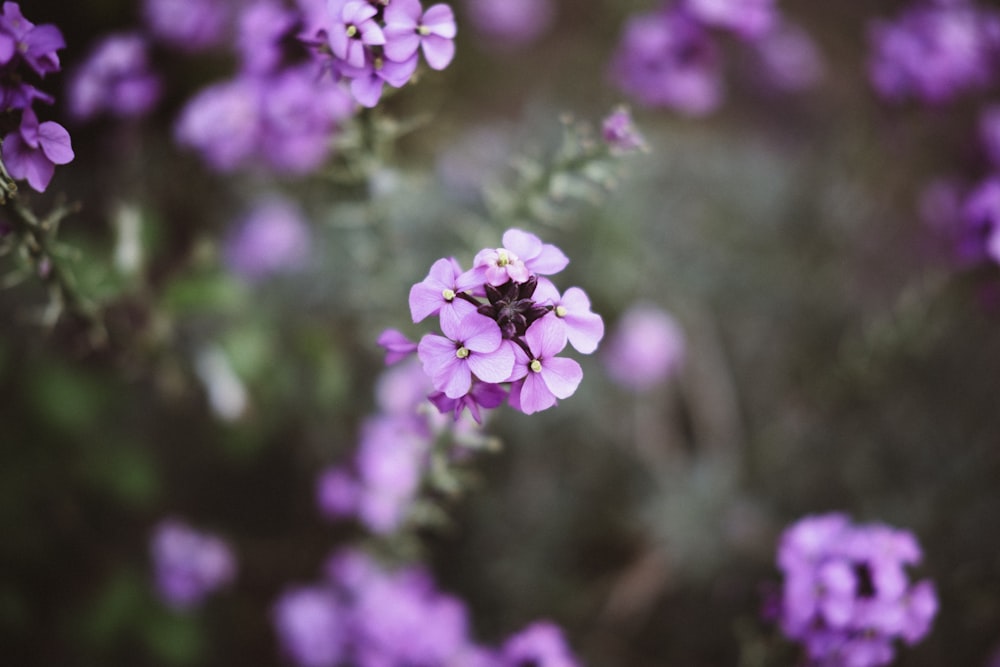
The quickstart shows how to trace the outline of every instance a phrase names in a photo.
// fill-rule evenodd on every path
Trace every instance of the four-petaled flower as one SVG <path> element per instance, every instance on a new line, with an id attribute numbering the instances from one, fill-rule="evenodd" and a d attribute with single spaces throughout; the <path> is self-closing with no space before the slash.
<path id="1" fill-rule="evenodd" d="M 557 399 L 566 399 L 575 392 L 582 379 L 582 369 L 574 359 L 554 356 L 566 347 L 566 332 L 554 319 L 553 315 L 548 315 L 529 327 L 524 337 L 528 350 L 515 346 L 516 357 L 511 380 L 516 380 L 512 386 L 509 400 L 511 405 L 525 414 L 529 414 L 546 409 L 556 404 Z"/>
<path id="2" fill-rule="evenodd" d="M 441 328 L 446 337 L 429 334 L 424 336 L 418 345 L 418 355 L 435 388 L 450 398 L 460 398 L 470 391 L 473 375 L 486 382 L 497 383 L 506 381 L 514 367 L 514 352 L 509 344 L 503 341 L 500 329 L 495 321 L 478 313 L 471 313 L 458 322 L 448 319 L 442 319 Z"/>
<path id="3" fill-rule="evenodd" d="M 595 351 L 604 334 L 604 324 L 601 316 L 591 312 L 591 303 L 585 292 L 578 287 L 570 287 L 561 297 L 551 281 L 542 278 L 534 295 L 538 302 L 551 305 L 555 321 L 563 326 L 569 343 L 580 353 L 589 354 Z"/>
<path id="4" fill-rule="evenodd" d="M 331 0 L 328 7 L 335 18 L 335 23 L 329 34 L 329 42 L 333 54 L 355 68 L 363 68 L 366 63 L 366 53 L 365 46 L 384 45 L 386 41 L 385 35 L 376 20 L 378 10 L 367 2 L 356 0 L 347 1 L 341 0 Z"/>
<path id="5" fill-rule="evenodd" d="M 8 134 L 4 139 L 2 146 L 2 156 L 8 172 L 14 179 L 26 179 L 31 187 L 39 192 L 44 192 L 52 178 L 55 164 L 68 164 L 74 157 L 69 134 L 60 124 L 50 121 L 39 124 L 37 117 L 31 109 L 25 109 L 19 130 Z"/>
<path id="6" fill-rule="evenodd" d="M 460 278 L 463 274 L 460 266 L 454 258 L 441 258 L 434 263 L 425 279 L 411 288 L 409 296 L 409 305 L 414 324 L 431 315 L 440 314 L 442 319 L 448 318 L 456 321 L 461 320 L 464 316 L 476 311 L 476 306 L 460 297 L 461 293 L 474 285 L 461 283 Z"/>
<path id="7" fill-rule="evenodd" d="M 532 274 L 543 275 L 551 275 L 559 272 L 567 265 L 569 260 L 558 248 L 550 244 L 543 244 L 537 236 L 518 229 L 510 229 L 505 232 L 502 238 L 503 247 L 482 250 L 474 257 L 473 270 L 478 278 L 484 278 L 486 283 L 497 286 L 511 280 L 517 283 L 524 283 Z"/>
<path id="8" fill-rule="evenodd" d="M 424 13 L 419 0 L 394 0 L 385 8 L 385 55 L 392 60 L 403 61 L 415 55 L 418 49 L 422 50 L 427 63 L 432 69 L 441 70 L 449 65 L 455 54 L 454 40 L 457 30 L 453 10 L 446 4 L 437 4 L 432 6 Z"/>

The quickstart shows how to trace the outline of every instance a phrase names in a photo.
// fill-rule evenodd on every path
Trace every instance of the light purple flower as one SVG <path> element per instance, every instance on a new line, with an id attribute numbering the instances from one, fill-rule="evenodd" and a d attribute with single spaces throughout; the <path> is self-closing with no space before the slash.
<path id="1" fill-rule="evenodd" d="M 512 48 L 522 46 L 536 40 L 551 27 L 555 14 L 555 9 L 552 0 L 466 0 L 468 17 L 477 30 L 491 40 L 491 44 L 504 48 Z"/>
<path id="2" fill-rule="evenodd" d="M 454 37 L 458 34 L 453 12 L 450 6 L 443 4 L 436 4 L 423 11 L 419 0 L 392 0 L 385 9 L 385 38 L 384 53 L 388 59 L 399 62 L 407 61 L 420 49 L 431 69 L 440 70 L 446 68 L 455 55 Z"/>
<path id="3" fill-rule="evenodd" d="M 121 33 L 107 36 L 101 40 L 81 66 L 74 71 L 68 87 L 68 101 L 70 112 L 77 120 L 88 120 L 103 112 L 122 117 L 143 115 L 155 106 L 160 96 L 160 80 L 149 68 L 146 40 L 137 33 Z"/>
<path id="4" fill-rule="evenodd" d="M 859 667 L 876 667 L 889 664 L 894 657 L 893 640 L 900 639 L 912 644 L 925 636 L 937 611 L 937 597 L 930 581 L 911 583 L 906 567 L 918 564 L 921 559 L 920 547 L 911 533 L 881 525 L 853 525 L 844 514 L 832 513 L 826 515 L 806 517 L 786 529 L 778 549 L 778 564 L 785 577 L 780 618 L 782 629 L 787 636 L 802 643 L 813 660 L 820 664 L 841 664 Z"/>
<path id="5" fill-rule="evenodd" d="M 467 280 L 482 281 L 495 286 L 502 285 L 510 280 L 516 283 L 524 283 L 533 275 L 552 275 L 564 269 L 569 260 L 562 251 L 553 245 L 544 243 L 535 235 L 516 228 L 506 230 L 502 238 L 503 247 L 483 249 L 474 257 L 472 275 L 462 278 L 463 285 Z"/>
<path id="6" fill-rule="evenodd" d="M 579 663 L 572 654 L 560 628 L 550 621 L 537 621 L 511 637 L 505 642 L 501 652 L 501 664 L 505 667 L 517 667 L 523 665 L 533 665 L 537 667 L 579 667 Z"/>
<path id="7" fill-rule="evenodd" d="M 68 164 L 74 157 L 69 134 L 66 129 L 57 123 L 50 121 L 40 123 L 30 108 L 23 111 L 19 130 L 9 134 L 4 138 L 2 146 L 2 158 L 10 176 L 16 180 L 25 179 L 34 190 L 44 192 L 53 177 L 55 165 Z"/>
<path id="8" fill-rule="evenodd" d="M 194 52 L 218 45 L 223 39 L 230 20 L 230 8 L 227 0 L 144 0 L 143 13 L 146 25 L 153 36 L 159 40 L 181 50 Z"/>
<path id="9" fill-rule="evenodd" d="M 703 115 L 715 109 L 723 98 L 720 59 L 715 46 L 702 26 L 684 12 L 664 10 L 634 16 L 627 21 L 624 33 L 611 65 L 611 76 L 616 86 L 645 106 L 667 107 L 692 116 Z"/>
<path id="10" fill-rule="evenodd" d="M 18 2 L 4 2 L 0 22 L 0 59 L 10 62 L 13 57 L 19 56 L 40 76 L 59 71 L 60 62 L 56 51 L 64 49 L 66 45 L 60 30 L 52 24 L 36 25 L 23 17 Z"/>
<path id="11" fill-rule="evenodd" d="M 582 369 L 575 360 L 557 356 L 566 346 L 566 329 L 555 320 L 555 316 L 550 314 L 535 322 L 527 329 L 524 339 L 531 355 L 519 347 L 515 347 L 515 364 L 510 378 L 513 382 L 509 398 L 510 406 L 528 415 L 556 405 L 558 399 L 566 399 L 574 393 L 582 379 Z"/>
<path id="12" fill-rule="evenodd" d="M 768 32 L 777 21 L 777 10 L 774 0 L 684 0 L 682 7 L 699 21 L 709 26 L 734 32 L 748 39 L 758 38 Z"/>
<path id="13" fill-rule="evenodd" d="M 385 82 L 396 88 L 400 88 L 410 80 L 418 65 L 418 59 L 415 54 L 408 60 L 401 62 L 396 62 L 380 56 L 374 56 L 367 60 L 362 67 L 355 67 L 347 65 L 341 67 L 340 72 L 346 77 L 350 79 L 350 91 L 356 101 L 366 108 L 373 108 L 381 98 Z"/>
<path id="14" fill-rule="evenodd" d="M 249 216 L 239 224 L 226 240 L 224 254 L 227 267 L 237 275 L 249 281 L 255 281 L 271 275 L 300 268 L 309 256 L 310 237 L 309 228 L 296 205 L 286 199 L 272 198 L 257 205 Z"/>
<path id="15" fill-rule="evenodd" d="M 764 81 L 773 88 L 784 91 L 798 91 L 806 89 L 818 83 L 824 74 L 824 63 L 816 44 L 805 30 L 798 26 L 786 22 L 782 22 L 773 29 L 754 41 L 752 45 L 760 60 Z"/>
<path id="16" fill-rule="evenodd" d="M 231 171 L 255 155 L 260 138 L 261 128 L 260 100 L 264 92 L 259 81 L 255 78 L 244 77 L 211 85 L 201 91 L 187 103 L 182 111 L 175 129 L 175 137 L 178 143 L 196 149 L 213 168 L 220 171 Z"/>
<path id="17" fill-rule="evenodd" d="M 297 667 L 338 667 L 346 656 L 349 619 L 332 592 L 321 586 L 292 588 L 284 592 L 275 604 L 272 614 L 273 623 L 283 650 Z"/>
<path id="18" fill-rule="evenodd" d="M 407 417 L 377 416 L 365 421 L 355 461 L 360 489 L 357 510 L 358 518 L 372 531 L 379 534 L 391 533 L 399 527 L 406 518 L 411 503 L 418 489 L 425 465 L 429 443 L 426 434 L 417 431 L 413 420 Z"/>
<path id="19" fill-rule="evenodd" d="M 501 385 L 490 383 L 474 381 L 468 393 L 459 398 L 450 398 L 440 391 L 432 393 L 428 398 L 442 414 L 452 412 L 455 422 L 459 420 L 463 411 L 467 408 L 476 423 L 482 424 L 482 414 L 480 408 L 491 409 L 500 406 L 507 397 L 507 393 Z"/>
<path id="20" fill-rule="evenodd" d="M 285 8 L 281 3 L 268 0 L 257 0 L 242 10 L 237 21 L 236 43 L 241 59 L 242 69 L 246 72 L 261 74 L 271 73 L 278 69 L 283 57 L 282 40 L 290 34 L 298 22 L 298 17 L 296 13 Z"/>
<path id="21" fill-rule="evenodd" d="M 633 305 L 620 319 L 615 330 L 605 349 L 604 362 L 609 376 L 624 387 L 637 391 L 645 391 L 663 382 L 679 370 L 684 354 L 684 339 L 681 330 L 670 315 L 655 306 L 644 304 Z"/>
<path id="22" fill-rule="evenodd" d="M 429 316 L 439 314 L 442 319 L 448 318 L 457 323 L 465 316 L 475 311 L 477 307 L 459 296 L 464 291 L 472 288 L 472 283 L 460 284 L 459 279 L 463 274 L 460 266 L 455 258 L 444 258 L 436 261 L 432 266 L 426 278 L 412 287 L 409 296 L 409 305 L 413 322 L 417 323 Z"/>
<path id="23" fill-rule="evenodd" d="M 540 279 L 535 294 L 536 303 L 553 306 L 552 315 L 555 323 L 563 328 L 569 343 L 580 353 L 589 354 L 595 351 L 604 334 L 604 325 L 601 316 L 592 312 L 590 300 L 582 289 L 575 287 L 569 288 L 561 297 L 554 285 L 548 279 Z"/>
<path id="24" fill-rule="evenodd" d="M 198 605 L 210 594 L 233 580 L 236 572 L 235 558 L 226 543 L 216 536 L 195 530 L 179 520 L 169 519 L 160 523 L 155 529 L 151 543 L 151 550 L 157 590 L 166 603 L 179 609 L 187 609 Z"/>
<path id="25" fill-rule="evenodd" d="M 331 49 L 334 55 L 344 61 L 350 66 L 358 69 L 363 68 L 368 60 L 366 46 L 385 45 L 386 40 L 382 29 L 376 20 L 377 8 L 362 0 L 331 0 L 329 8 L 334 20 L 328 36 Z"/>
<path id="26" fill-rule="evenodd" d="M 992 82 L 1000 39 L 1000 13 L 963 3 L 914 6 L 892 21 L 875 21 L 871 26 L 869 34 L 870 49 L 869 76 L 876 91 L 886 100 L 899 101 L 914 97 L 927 103 L 941 103 L 949 101 L 964 92 L 981 88 Z"/>
<path id="27" fill-rule="evenodd" d="M 359 484 L 353 475 L 347 470 L 341 467 L 330 467 L 323 471 L 318 478 L 316 494 L 317 505 L 321 514 L 334 518 L 342 518 L 354 515 L 358 507 L 361 490 Z"/>
<path id="28" fill-rule="evenodd" d="M 630 111 L 625 106 L 617 108 L 602 121 L 602 138 L 613 154 L 624 154 L 647 150 L 646 142 L 633 123 Z"/>
<path id="29" fill-rule="evenodd" d="M 989 259 L 1000 264 L 1000 178 L 992 175 L 976 186 L 963 202 L 961 212 L 962 233 L 959 238 L 961 255 L 970 260 Z"/>
<path id="30" fill-rule="evenodd" d="M 389 365 L 393 364 L 403 359 L 416 352 L 417 348 L 417 343 L 412 341 L 399 331 L 394 329 L 387 329 L 380 334 L 377 340 L 377 344 L 381 347 L 386 350 L 385 363 Z"/>
<path id="31" fill-rule="evenodd" d="M 425 371 L 431 378 L 435 388 L 450 398 L 459 398 L 465 395 L 471 387 L 473 374 L 482 381 L 496 383 L 506 381 L 514 366 L 514 353 L 509 345 L 504 344 L 500 328 L 494 320 L 478 313 L 471 313 L 457 323 L 449 319 L 442 319 L 441 326 L 445 337 L 428 334 L 423 337 L 418 346 L 418 355 Z"/>

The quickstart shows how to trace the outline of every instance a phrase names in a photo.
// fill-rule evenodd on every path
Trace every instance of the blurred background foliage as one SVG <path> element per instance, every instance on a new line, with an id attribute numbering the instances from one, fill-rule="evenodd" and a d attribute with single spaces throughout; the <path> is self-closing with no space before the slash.
<path id="1" fill-rule="evenodd" d="M 155 64 L 168 81 L 164 102 L 147 120 L 71 126 L 76 161 L 59 169 L 47 196 L 24 196 L 40 212 L 63 200 L 80 204 L 61 228 L 79 290 L 98 306 L 107 340 L 97 345 L 85 321 L 68 313 L 50 330 L 34 322 L 47 297 L 36 280 L 0 292 L 0 416 L 0 646 L 9 665 L 280 665 L 269 608 L 285 585 L 314 578 L 329 551 L 362 536 L 358 527 L 325 523 L 314 507 L 314 483 L 319 467 L 350 456 L 382 365 L 374 339 L 385 326 L 417 334 L 408 319 L 406 294 L 438 256 L 467 258 L 514 223 L 561 247 L 572 260 L 560 283 L 585 287 L 609 328 L 636 301 L 652 302 L 674 314 L 686 335 L 683 372 L 667 386 L 636 396 L 606 378 L 598 355 L 582 360 L 586 377 L 575 397 L 531 418 L 502 408 L 489 427 L 505 443 L 502 452 L 476 459 L 477 486 L 449 508 L 451 523 L 421 535 L 420 550 L 445 588 L 468 601 L 479 637 L 492 642 L 539 616 L 562 623 L 581 658 L 589 665 L 792 665 L 796 654 L 759 615 L 766 595 L 779 584 L 773 549 L 782 526 L 805 514 L 836 510 L 914 530 L 927 553 L 921 572 L 936 580 L 942 607 L 929 640 L 900 652 L 899 665 L 983 664 L 1000 639 L 1000 413 L 996 408 L 1000 346 L 997 305 L 981 296 L 1000 281 L 994 268 L 959 272 L 915 214 L 916 195 L 932 175 L 962 170 L 972 133 L 972 104 L 933 110 L 881 106 L 869 90 L 864 71 L 866 21 L 904 7 L 903 2 L 782 3 L 782 10 L 809 30 L 825 58 L 825 79 L 812 91 L 783 95 L 758 84 L 736 50 L 727 59 L 729 98 L 721 111 L 697 121 L 654 110 L 634 110 L 651 150 L 599 175 L 615 187 L 582 186 L 580 201 L 502 200 L 519 179 L 512 158 L 523 156 L 521 176 L 529 175 L 559 147 L 563 113 L 595 124 L 620 98 L 605 72 L 626 15 L 649 8 L 647 1 L 560 2 L 553 30 L 523 49 L 496 48 L 464 25 L 460 0 L 458 56 L 448 71 L 426 75 L 372 114 L 382 137 L 399 134 L 356 180 L 335 170 L 298 181 L 264 174 L 219 176 L 171 142 L 171 126 L 186 98 L 233 69 L 229 55 L 156 54 Z M 148 554 L 150 528 L 167 515 L 182 516 L 230 539 L 239 557 L 239 581 L 193 613 L 170 612 L 153 595 Z M 303 270 L 250 285 L 225 272 L 219 247 L 229 227 L 259 196 L 277 191 L 300 203 L 312 224 L 312 256 Z M 33 0 L 22 7 L 32 21 L 58 23 L 69 45 L 62 55 L 69 70 L 99 35 L 136 25 L 136 2 Z M 248 394 L 246 409 L 233 419 L 221 418 L 197 369 L 204 354 L 221 354 Z M 114 261 L 123 215 L 138 219 L 143 262 L 132 269 Z M 340 135 L 344 157 L 358 148 L 360 126 Z"/>

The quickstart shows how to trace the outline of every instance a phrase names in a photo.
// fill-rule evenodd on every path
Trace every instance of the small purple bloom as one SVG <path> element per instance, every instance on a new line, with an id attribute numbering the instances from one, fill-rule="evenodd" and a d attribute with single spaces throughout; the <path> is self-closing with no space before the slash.
<path id="1" fill-rule="evenodd" d="M 424 13 L 419 0 L 392 0 L 384 10 L 386 42 L 384 48 L 385 55 L 388 59 L 399 62 L 407 61 L 421 49 L 428 64 L 432 69 L 439 70 L 446 68 L 455 55 L 454 37 L 458 33 L 452 8 L 445 4 L 435 4 Z"/>
<path id="2" fill-rule="evenodd" d="M 338 667 L 346 656 L 349 618 L 338 602 L 333 592 L 323 587 L 314 586 L 290 589 L 283 593 L 275 605 L 272 614 L 273 623 L 283 650 L 297 667 Z"/>
<path id="3" fill-rule="evenodd" d="M 717 28 L 730 31 L 749 39 L 755 39 L 767 33 L 775 23 L 777 18 L 777 10 L 774 0 L 684 0 L 682 7 L 694 17 L 705 24 Z"/>
<path id="4" fill-rule="evenodd" d="M 960 246 L 960 255 L 970 260 L 989 259 L 1000 264 L 1000 177 L 989 177 L 982 182 L 965 198 L 961 211 L 962 233 L 959 238 Z"/>
<path id="5" fill-rule="evenodd" d="M 631 17 L 625 27 L 625 31 L 611 65 L 611 73 L 615 83 L 626 93 L 644 105 L 668 107 L 692 116 L 703 115 L 712 111 L 720 104 L 723 97 L 720 62 L 716 47 L 703 27 L 684 12 L 663 10 Z"/>
<path id="6" fill-rule="evenodd" d="M 334 55 L 347 63 L 351 67 L 359 69 L 364 67 L 368 59 L 366 46 L 384 45 L 386 41 L 384 33 L 376 20 L 377 8 L 362 0 L 331 0 L 329 4 L 330 11 L 334 18 L 333 25 L 328 36 L 331 49 Z"/>
<path id="7" fill-rule="evenodd" d="M 187 609 L 198 605 L 211 593 L 232 581 L 236 572 L 235 558 L 226 543 L 216 536 L 200 532 L 175 519 L 168 519 L 157 525 L 151 543 L 151 550 L 157 588 L 166 603 L 179 609 Z"/>
<path id="8" fill-rule="evenodd" d="M 385 363 L 389 365 L 393 364 L 403 359 L 416 352 L 418 344 L 410 340 L 403 334 L 397 330 L 393 329 L 387 329 L 380 334 L 377 340 L 377 344 L 381 347 L 386 350 Z"/>
<path id="9" fill-rule="evenodd" d="M 509 280 L 519 283 L 524 283 L 533 275 L 550 275 L 560 272 L 567 265 L 569 260 L 561 250 L 550 244 L 544 244 L 536 235 L 514 228 L 506 230 L 502 238 L 503 247 L 483 249 L 474 257 L 472 275 L 462 280 L 476 278 L 494 286 L 502 285 Z"/>
<path id="10" fill-rule="evenodd" d="M 218 45 L 223 39 L 231 17 L 227 0 L 144 0 L 143 11 L 145 22 L 151 34 L 159 40 L 181 50 L 194 52 Z"/>
<path id="11" fill-rule="evenodd" d="M 414 55 L 409 59 L 399 63 L 380 56 L 373 56 L 361 67 L 355 67 L 348 65 L 341 67 L 341 71 L 344 76 L 350 79 L 350 91 L 356 101 L 366 108 L 373 108 L 381 98 L 385 82 L 396 88 L 400 88 L 410 80 L 418 65 L 418 57 Z"/>
<path id="12" fill-rule="evenodd" d="M 464 291 L 471 288 L 473 284 L 460 284 L 459 279 L 463 274 L 460 266 L 455 258 L 444 258 L 436 261 L 432 266 L 426 278 L 412 287 L 409 296 L 409 305 L 413 322 L 417 323 L 429 316 L 439 314 L 442 319 L 447 318 L 458 322 L 465 316 L 475 311 L 478 307 L 458 296 Z"/>
<path id="13" fill-rule="evenodd" d="M 488 37 L 497 47 L 509 48 L 521 46 L 536 40 L 551 27 L 555 14 L 555 9 L 552 0 L 466 0 L 468 17 L 478 31 Z"/>
<path id="14" fill-rule="evenodd" d="M 519 347 L 515 347 L 515 365 L 510 378 L 513 382 L 509 400 L 512 407 L 526 414 L 544 410 L 556 404 L 558 399 L 566 399 L 574 393 L 582 379 L 582 369 L 575 360 L 556 356 L 566 346 L 566 329 L 555 320 L 555 316 L 550 314 L 533 323 L 526 331 L 525 340 L 531 356 Z"/>
<path id="15" fill-rule="evenodd" d="M 450 398 L 459 398 L 468 393 L 472 383 L 473 374 L 482 381 L 495 383 L 507 381 L 514 366 L 514 353 L 509 345 L 504 343 L 499 325 L 494 320 L 478 313 L 471 313 L 456 323 L 449 319 L 442 319 L 441 328 L 446 337 L 428 334 L 423 337 L 418 346 L 418 355 L 427 374 L 431 377 L 435 388 Z"/>
<path id="16" fill-rule="evenodd" d="M 580 353 L 589 354 L 595 351 L 604 334 L 604 325 L 601 316 L 592 312 L 589 299 L 584 291 L 577 287 L 570 287 L 561 297 L 551 281 L 541 279 L 535 293 L 535 298 L 538 303 L 553 306 L 552 313 L 555 317 L 554 322 L 563 327 L 569 343 Z"/>
<path id="17" fill-rule="evenodd" d="M 321 514 L 334 518 L 340 518 L 352 516 L 357 510 L 361 490 L 357 481 L 350 472 L 340 467 L 331 467 L 322 472 L 317 483 L 316 499 Z"/>
<path id="18" fill-rule="evenodd" d="M 44 192 L 53 177 L 55 165 L 68 164 L 74 157 L 69 134 L 66 129 L 57 123 L 50 121 L 40 123 L 31 108 L 24 109 L 19 130 L 8 134 L 4 139 L 2 145 L 2 156 L 8 172 L 15 180 L 25 179 L 34 190 Z"/>
<path id="19" fill-rule="evenodd" d="M 648 150 L 645 140 L 635 127 L 629 110 L 625 107 L 618 107 L 602 121 L 602 138 L 613 154 L 624 154 Z"/>
<path id="20" fill-rule="evenodd" d="M 295 12 L 286 9 L 281 3 L 268 0 L 258 0 L 241 11 L 237 21 L 236 43 L 244 71 L 259 74 L 273 73 L 280 66 L 283 56 L 282 39 L 288 36 L 296 26 L 298 18 Z"/>
<path id="21" fill-rule="evenodd" d="M 387 534 L 397 529 L 406 518 L 410 505 L 419 487 L 429 443 L 425 434 L 417 431 L 413 422 L 409 417 L 379 416 L 367 419 L 362 429 L 361 439 L 355 460 L 360 488 L 357 511 L 358 518 L 372 531 L 379 534 Z"/>
<path id="22" fill-rule="evenodd" d="M 309 228 L 295 204 L 283 199 L 275 198 L 261 203 L 253 211 L 233 232 L 226 241 L 224 253 L 227 266 L 237 275 L 249 281 L 255 281 L 271 275 L 299 268 L 308 259 L 310 240 Z"/>
<path id="23" fill-rule="evenodd" d="M 178 143 L 196 149 L 213 168 L 219 171 L 231 171 L 250 158 L 256 151 L 261 131 L 260 99 L 264 92 L 258 79 L 245 77 L 212 85 L 204 89 L 188 102 L 182 111 L 175 129 L 175 137 Z"/>
<path id="24" fill-rule="evenodd" d="M 491 409 L 500 406 L 507 397 L 506 392 L 500 384 L 481 382 L 473 382 L 470 392 L 459 398 L 450 398 L 440 391 L 432 393 L 428 398 L 442 414 L 453 413 L 455 421 L 459 420 L 464 409 L 468 409 L 476 423 L 482 424 L 482 416 L 480 408 Z"/>
<path id="25" fill-rule="evenodd" d="M 684 355 L 684 340 L 682 332 L 672 317 L 657 307 L 649 305 L 637 305 L 630 308 L 620 319 L 615 332 L 606 346 L 604 361 L 609 376 L 624 387 L 637 391 L 648 390 L 664 381 L 679 369 Z"/>
<path id="26" fill-rule="evenodd" d="M 824 75 L 824 63 L 816 44 L 805 30 L 796 25 L 783 22 L 769 32 L 757 39 L 752 44 L 759 58 L 764 81 L 773 88 L 784 91 L 800 91 L 815 85 Z"/>
<path id="27" fill-rule="evenodd" d="M 560 628 L 553 623 L 546 621 L 537 621 L 509 638 L 504 644 L 501 654 L 501 664 L 505 667 L 518 667 L 524 665 L 532 665 L 536 667 L 579 667 L 579 663 L 572 654 Z"/>
<path id="28" fill-rule="evenodd" d="M 56 51 L 66 48 L 65 41 L 60 31 L 56 26 L 49 24 L 37 26 L 23 17 L 18 2 L 4 2 L 0 23 L 0 56 L 5 56 L 5 62 L 10 62 L 11 58 L 18 54 L 40 77 L 60 70 L 60 62 Z M 13 54 L 6 56 L 11 49 L 11 37 L 13 42 Z"/>
<path id="29" fill-rule="evenodd" d="M 157 102 L 160 94 L 160 81 L 149 69 L 146 39 L 136 33 L 122 33 L 108 36 L 101 40 L 83 64 L 74 71 L 68 87 L 70 113 L 78 120 L 88 120 L 103 112 L 122 117 L 137 116 L 147 113 Z"/>

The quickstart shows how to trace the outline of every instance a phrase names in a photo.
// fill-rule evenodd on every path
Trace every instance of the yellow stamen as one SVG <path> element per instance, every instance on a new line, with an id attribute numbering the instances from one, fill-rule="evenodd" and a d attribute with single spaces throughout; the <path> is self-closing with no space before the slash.
<path id="1" fill-rule="evenodd" d="M 430 29 L 424 25 L 420 25 L 417 29 L 418 34 L 422 36 L 426 36 L 430 34 Z"/>
<path id="2" fill-rule="evenodd" d="M 348 25 L 346 29 L 346 33 L 349 38 L 353 38 L 358 34 L 358 30 L 356 26 L 352 24 L 353 25 Z"/>
<path id="3" fill-rule="evenodd" d="M 536 359 L 531 362 L 529 366 L 530 370 L 536 373 L 540 372 L 542 369 L 542 363 Z"/>
<path id="4" fill-rule="evenodd" d="M 458 348 L 456 352 L 456 357 L 460 359 L 465 359 L 470 355 L 470 351 L 463 346 Z"/>
<path id="5" fill-rule="evenodd" d="M 497 252 L 498 256 L 497 261 L 497 266 L 502 267 L 506 266 L 510 263 L 510 259 L 508 254 L 505 249 L 498 249 Z"/>
<path id="6" fill-rule="evenodd" d="M 451 289 L 444 289 L 442 292 L 442 297 L 448 302 L 453 301 L 457 294 Z"/>
<path id="7" fill-rule="evenodd" d="M 555 313 L 557 317 L 564 318 L 567 313 L 566 307 L 560 305 L 555 308 Z"/>

